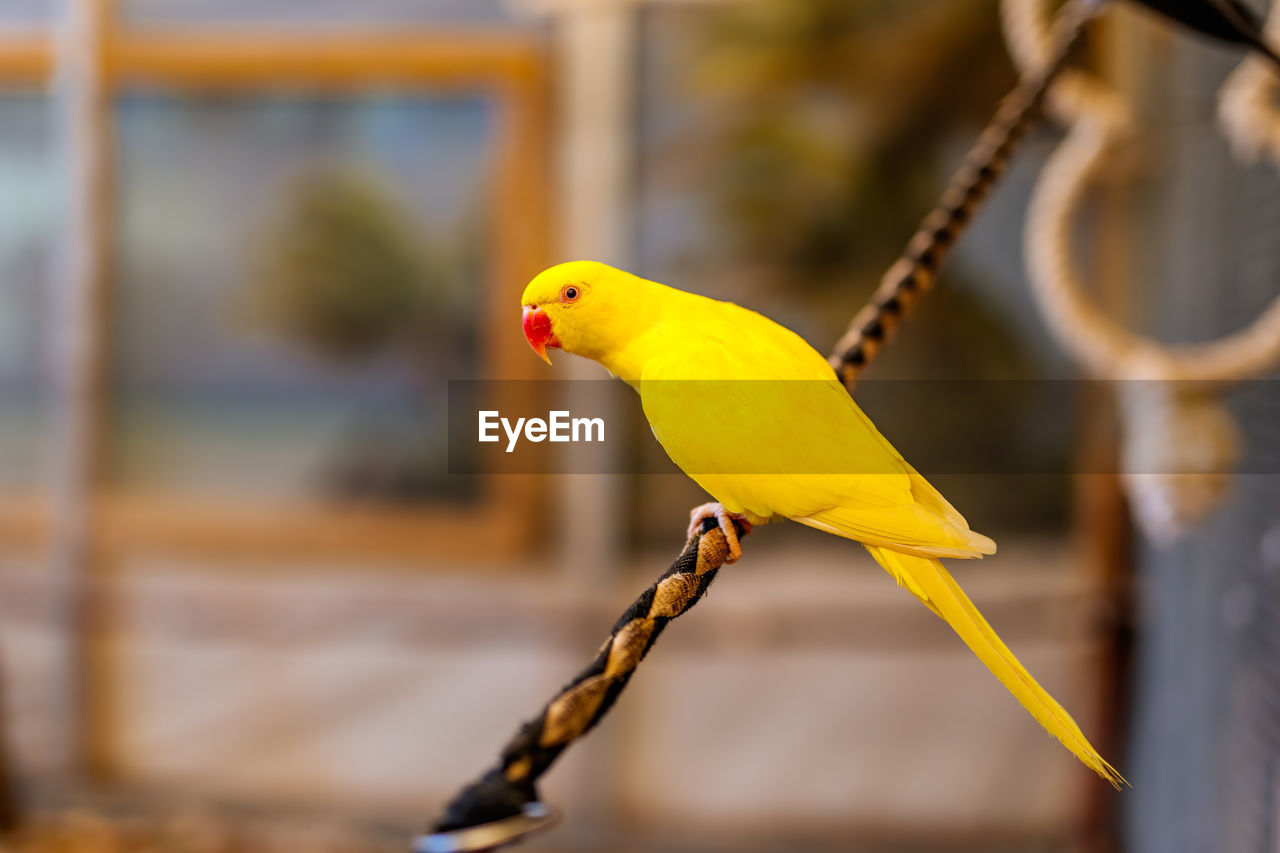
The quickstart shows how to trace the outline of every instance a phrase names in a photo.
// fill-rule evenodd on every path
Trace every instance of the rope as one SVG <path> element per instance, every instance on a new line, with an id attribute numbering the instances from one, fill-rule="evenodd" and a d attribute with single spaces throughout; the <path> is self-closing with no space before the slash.
<path id="1" fill-rule="evenodd" d="M 1230 76 L 1219 93 L 1219 120 L 1238 157 L 1248 163 L 1265 156 L 1280 165 L 1280 108 L 1276 107 L 1280 95 L 1280 77 L 1263 56 L 1249 55 Z M 1273 3 L 1264 31 L 1264 36 L 1271 44 L 1280 44 L 1280 5 Z"/>
<path id="2" fill-rule="evenodd" d="M 1165 345 L 1128 331 L 1092 305 L 1085 295 L 1084 278 L 1075 262 L 1072 243 L 1077 215 L 1117 145 L 1126 140 L 1130 119 L 1117 94 L 1082 75 L 1060 81 L 1072 87 L 1054 100 L 1055 116 L 1069 125 L 1068 137 L 1047 162 L 1032 198 L 1025 231 L 1030 277 L 1051 330 L 1091 373 L 1110 378 L 1153 378 L 1205 383 L 1241 380 L 1269 370 L 1280 358 L 1280 297 L 1249 326 L 1217 341 L 1188 345 Z M 1006 31 L 1018 63 L 1049 59 L 1047 41 L 1042 32 L 1046 0 L 1005 0 Z M 1267 109 L 1250 108 L 1254 115 L 1246 120 L 1240 112 L 1243 83 L 1227 84 L 1236 97 L 1224 118 L 1239 146 L 1273 147 L 1280 167 L 1280 111 L 1273 104 Z M 1280 21 L 1280 13 L 1273 9 L 1272 22 Z M 1252 88 L 1247 93 L 1251 103 L 1256 94 Z"/>
<path id="3" fill-rule="evenodd" d="M 1051 82 L 1061 72 L 1084 31 L 1084 25 L 1094 13 L 1094 5 L 1086 0 L 1073 0 L 1062 9 L 1043 62 L 1030 62 L 1017 87 L 1005 98 L 956 173 L 952 176 L 937 205 L 926 215 L 901 256 L 884 275 L 869 304 L 855 315 L 846 333 L 839 339 L 829 361 L 851 391 L 863 371 L 895 334 L 902 321 L 921 295 L 931 288 L 948 253 L 998 183 L 1019 143 L 1033 123 Z"/>
<path id="4" fill-rule="evenodd" d="M 498 763 L 457 794 L 432 829 L 435 833 L 451 832 L 519 815 L 526 804 L 538 801 L 536 782 L 570 744 L 586 735 L 607 713 L 668 623 L 693 607 L 703 597 L 729 554 L 728 546 L 714 519 L 707 519 L 699 536 L 691 540 L 665 573 L 633 602 L 619 619 L 593 662 L 585 668 L 544 707 L 539 715 L 524 724 L 502 750 Z"/>
<path id="5" fill-rule="evenodd" d="M 1210 386 L 1261 375 L 1280 361 L 1280 296 L 1247 327 L 1213 342 L 1169 346 L 1130 331 L 1099 310 L 1086 295 L 1086 281 L 1076 262 L 1073 243 L 1079 214 L 1091 190 L 1102 178 L 1118 147 L 1131 139 L 1132 118 L 1120 96 L 1096 78 L 1074 71 L 1057 79 L 1048 97 L 1050 113 L 1069 128 L 1066 138 L 1046 162 L 1034 191 L 1025 226 L 1027 262 L 1033 290 L 1051 332 L 1091 375 L 1114 380 L 1150 379 L 1162 381 L 1129 384 L 1119 396 L 1125 429 L 1122 446 L 1123 482 L 1140 525 L 1156 541 L 1171 542 L 1221 504 L 1241 447 L 1237 426 Z M 1280 110 L 1274 100 L 1277 78 L 1258 58 L 1247 58 L 1222 89 L 1220 119 L 1238 154 L 1269 155 L 1280 167 Z M 1032 70 L 1054 59 L 1047 0 L 1004 0 L 1003 17 L 1007 40 L 1018 66 Z M 1275 4 L 1268 25 L 1271 32 L 1280 31 L 1280 4 Z"/>

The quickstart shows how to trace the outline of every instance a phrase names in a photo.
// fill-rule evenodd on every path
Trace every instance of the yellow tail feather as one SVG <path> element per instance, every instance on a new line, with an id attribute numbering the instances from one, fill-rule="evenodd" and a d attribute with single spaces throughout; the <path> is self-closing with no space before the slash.
<path id="1" fill-rule="evenodd" d="M 938 560 L 908 555 L 881 548 L 868 546 L 868 551 L 893 577 L 948 623 L 977 656 L 1048 732 L 1052 734 L 1082 762 L 1117 788 L 1128 783 L 1091 745 L 1068 712 L 1041 687 L 1002 641 Z"/>

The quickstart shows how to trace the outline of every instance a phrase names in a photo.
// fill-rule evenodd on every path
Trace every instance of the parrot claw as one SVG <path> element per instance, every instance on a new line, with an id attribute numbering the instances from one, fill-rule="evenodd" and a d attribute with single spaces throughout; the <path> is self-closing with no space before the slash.
<path id="1" fill-rule="evenodd" d="M 729 549 L 729 557 L 724 561 L 728 564 L 736 563 L 742 554 L 739 538 L 734 522 L 741 526 L 744 536 L 752 532 L 753 526 L 744 515 L 727 512 L 721 503 L 712 502 L 696 507 L 691 511 L 688 532 L 688 541 L 692 541 L 700 532 L 703 522 L 708 519 L 715 519 L 724 536 Z"/>

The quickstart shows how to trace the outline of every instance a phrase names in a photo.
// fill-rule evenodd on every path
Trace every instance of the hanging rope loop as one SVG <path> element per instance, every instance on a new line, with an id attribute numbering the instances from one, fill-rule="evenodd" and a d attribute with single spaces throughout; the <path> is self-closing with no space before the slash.
<path id="1" fill-rule="evenodd" d="M 1125 486 L 1140 524 L 1157 541 L 1171 541 L 1208 515 L 1225 497 L 1240 450 L 1239 431 L 1217 396 L 1225 384 L 1261 375 L 1280 362 L 1280 296 L 1247 327 L 1213 342 L 1170 346 L 1129 330 L 1094 305 L 1073 244 L 1079 218 L 1091 191 L 1102 181 L 1113 158 L 1131 140 L 1132 119 L 1119 95 L 1096 78 L 1074 70 L 1057 78 L 1046 100 L 1054 117 L 1068 127 L 1067 137 L 1047 160 L 1034 190 L 1025 225 L 1026 263 L 1034 292 L 1048 326 L 1062 346 L 1093 376 L 1133 383 L 1118 396 L 1124 423 L 1122 466 Z M 1248 57 L 1221 89 L 1219 119 L 1239 156 L 1270 156 L 1280 168 L 1280 108 L 1275 100 L 1280 83 L 1270 65 Z M 1020 68 L 1034 69 L 1051 58 L 1048 25 L 1050 3 L 1045 0 L 1005 0 L 1001 10 L 1007 41 Z M 1280 33 L 1280 4 L 1273 4 L 1268 26 L 1273 35 Z"/>
<path id="2" fill-rule="evenodd" d="M 1244 379 L 1266 371 L 1280 361 L 1280 297 L 1249 326 L 1222 339 L 1204 344 L 1169 346 L 1129 331 L 1091 304 L 1072 243 L 1078 216 L 1090 191 L 1104 174 L 1109 157 L 1126 140 L 1132 121 L 1120 96 L 1093 77 L 1073 70 L 1058 77 L 1047 98 L 1052 114 L 1069 127 L 1068 137 L 1047 162 L 1032 199 L 1025 230 L 1029 271 L 1046 318 L 1059 341 L 1093 374 L 1110 378 L 1147 378 L 1210 383 Z M 1277 82 L 1273 70 L 1248 58 L 1224 92 L 1224 103 L 1232 102 L 1223 119 L 1239 150 L 1274 150 L 1280 167 L 1280 109 L 1274 101 L 1262 108 L 1259 89 L 1274 92 Z M 1047 0 L 1005 0 L 1002 9 L 1007 42 L 1020 68 L 1033 70 L 1051 59 Z M 1279 4 L 1271 12 L 1271 29 L 1280 28 Z M 1240 103 L 1250 104 L 1247 115 Z"/>

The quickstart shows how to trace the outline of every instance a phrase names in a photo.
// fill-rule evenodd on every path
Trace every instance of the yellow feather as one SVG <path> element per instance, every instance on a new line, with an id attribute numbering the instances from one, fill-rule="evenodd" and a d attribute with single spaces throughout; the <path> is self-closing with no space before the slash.
<path id="1" fill-rule="evenodd" d="M 936 558 L 976 558 L 996 552 L 993 540 L 971 530 L 962 515 L 900 456 L 850 397 L 825 359 L 795 333 L 750 310 L 681 291 L 593 262 L 570 262 L 542 272 L 527 288 L 521 302 L 545 311 L 564 350 L 595 359 L 637 390 L 655 436 L 677 465 L 728 509 L 758 522 L 779 516 L 862 543 L 896 580 L 946 621 L 1033 716 L 1089 767 L 1116 786 L 1124 780 L 1090 745 L 1068 713 L 1036 682 L 1001 641 Z M 571 282 L 582 296 L 567 304 L 560 296 Z"/>
<path id="2" fill-rule="evenodd" d="M 1092 746 L 1067 711 L 1043 689 L 1001 640 L 939 560 L 906 555 L 882 548 L 868 547 L 868 551 L 896 580 L 951 626 L 964 642 L 1049 733 L 1053 735 L 1082 762 L 1118 789 L 1127 782 Z"/>

